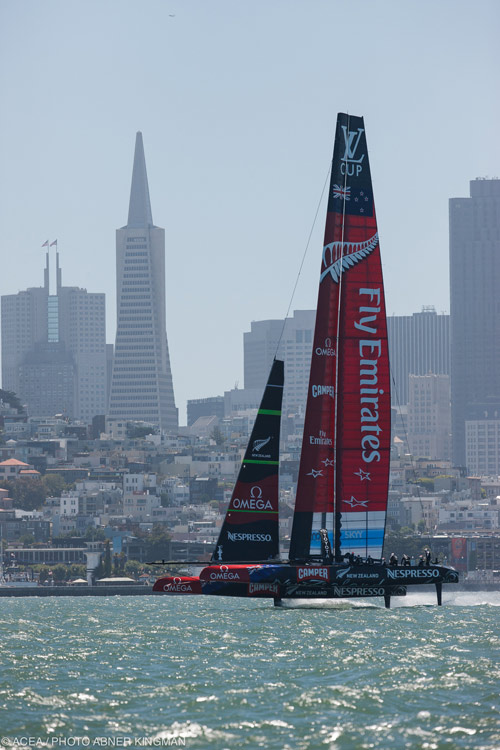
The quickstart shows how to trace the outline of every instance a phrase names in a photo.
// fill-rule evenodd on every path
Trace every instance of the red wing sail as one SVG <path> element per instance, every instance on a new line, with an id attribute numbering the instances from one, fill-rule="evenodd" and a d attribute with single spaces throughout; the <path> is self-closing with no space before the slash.
<path id="1" fill-rule="evenodd" d="M 249 562 L 276 558 L 279 554 L 279 527 L 278 506 L 279 484 L 279 449 L 282 399 L 284 378 L 284 366 L 282 360 L 274 360 L 271 371 L 228 509 L 212 559 L 217 562 Z"/>
<path id="2" fill-rule="evenodd" d="M 337 558 L 348 552 L 380 558 L 382 552 L 387 498 L 390 440 L 390 387 L 384 295 L 374 202 L 363 118 L 338 114 L 320 279 L 317 314 L 300 469 L 290 551 L 290 559 L 305 559 L 324 555 L 325 543 L 321 541 L 320 529 L 326 529 Z"/>

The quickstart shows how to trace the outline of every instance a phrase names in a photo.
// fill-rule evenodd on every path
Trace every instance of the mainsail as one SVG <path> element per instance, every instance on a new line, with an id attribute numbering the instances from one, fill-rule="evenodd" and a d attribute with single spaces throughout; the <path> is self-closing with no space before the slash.
<path id="1" fill-rule="evenodd" d="M 217 562 L 271 560 L 279 556 L 279 522 L 278 507 L 279 485 L 279 452 L 281 411 L 284 377 L 284 365 L 282 360 L 274 360 L 264 393 L 248 445 L 215 550 L 212 556 L 212 561 Z"/>
<path id="2" fill-rule="evenodd" d="M 377 227 L 363 118 L 339 114 L 337 122 L 327 214 L 308 396 L 290 552 L 290 560 L 326 559 L 330 544 L 337 560 L 347 552 L 380 559 L 382 554 L 387 502 L 390 442 L 390 385 L 384 293 Z"/>

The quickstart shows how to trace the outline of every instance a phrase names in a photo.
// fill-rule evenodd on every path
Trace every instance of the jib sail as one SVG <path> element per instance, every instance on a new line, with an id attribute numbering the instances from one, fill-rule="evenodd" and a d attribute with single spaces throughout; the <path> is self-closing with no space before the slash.
<path id="1" fill-rule="evenodd" d="M 347 552 L 380 558 L 382 552 L 387 500 L 390 441 L 390 385 L 384 293 L 377 227 L 363 118 L 339 114 L 337 122 L 320 279 L 317 312 L 299 477 L 290 551 L 290 559 L 324 558 L 330 542 L 337 559 Z"/>
<path id="2" fill-rule="evenodd" d="M 212 559 L 217 562 L 270 560 L 279 557 L 279 524 L 278 507 L 279 485 L 279 452 L 281 412 L 284 378 L 284 366 L 282 360 L 274 360 L 269 377 L 239 474 Z"/>

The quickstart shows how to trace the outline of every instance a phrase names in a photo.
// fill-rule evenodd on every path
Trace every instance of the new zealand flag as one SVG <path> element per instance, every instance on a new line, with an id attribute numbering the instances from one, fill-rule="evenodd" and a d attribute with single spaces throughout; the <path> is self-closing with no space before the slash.
<path id="1" fill-rule="evenodd" d="M 373 194 L 371 190 L 365 186 L 361 187 L 348 186 L 346 187 L 334 183 L 331 187 L 331 193 L 329 203 L 329 210 L 348 215 L 373 216 Z"/>

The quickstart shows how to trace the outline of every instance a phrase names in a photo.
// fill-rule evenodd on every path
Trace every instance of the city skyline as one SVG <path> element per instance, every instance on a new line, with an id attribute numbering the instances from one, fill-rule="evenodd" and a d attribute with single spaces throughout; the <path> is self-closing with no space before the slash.
<path id="1" fill-rule="evenodd" d="M 155 219 L 166 230 L 167 310 L 172 375 L 183 422 L 187 398 L 203 398 L 244 379 L 241 334 L 253 320 L 284 318 L 329 167 L 336 114 L 341 110 L 366 116 L 389 315 L 409 315 L 427 305 L 449 311 L 447 202 L 450 197 L 465 195 L 470 178 L 500 174 L 500 159 L 496 129 L 500 111 L 496 90 L 500 56 L 496 36 L 500 7 L 490 0 L 472 6 L 463 0 L 454 1 L 451 28 L 449 3 L 435 4 L 428 0 L 402 9 L 399 2 L 384 0 L 376 5 L 356 0 L 346 6 L 321 0 L 307 7 L 280 0 L 246 6 L 218 0 L 208 6 L 198 0 L 173 10 L 156 0 L 141 8 L 135 2 L 71 4 L 54 1 L 3 4 L 0 45 L 4 73 L 0 87 L 7 117 L 0 122 L 0 218 L 3 227 L 0 251 L 10 270 L 0 281 L 1 295 L 36 285 L 40 244 L 58 237 L 67 283 L 107 293 L 107 342 L 115 341 L 115 228 L 124 224 L 123 208 L 128 198 L 129 170 L 127 161 L 137 129 L 147 140 L 150 185 Z M 313 309 L 316 301 L 325 208 L 321 206 L 291 309 Z M 481 112 L 481 138 L 470 138 Z M 339 60 L 344 61 L 346 75 L 339 75 Z M 338 28 L 350 28 L 350 34 L 336 34 Z"/>

